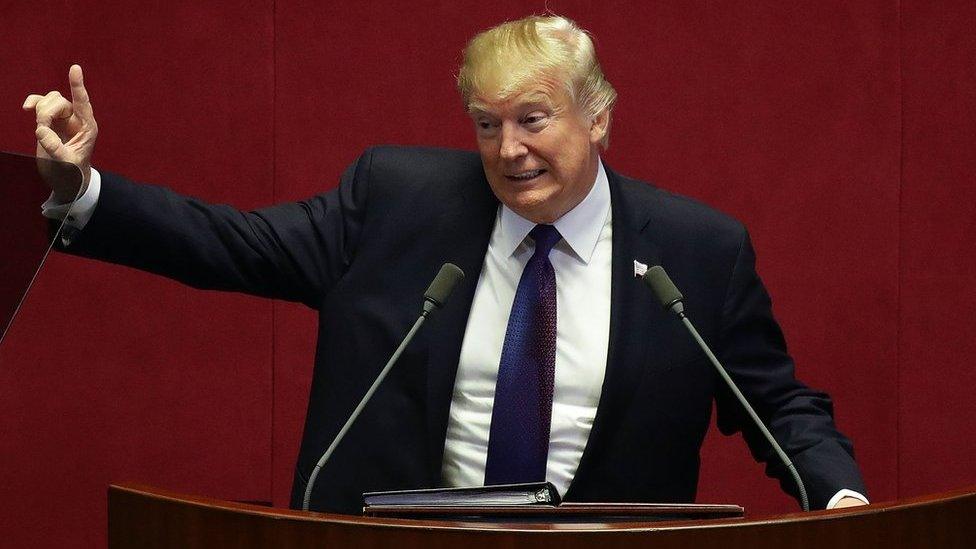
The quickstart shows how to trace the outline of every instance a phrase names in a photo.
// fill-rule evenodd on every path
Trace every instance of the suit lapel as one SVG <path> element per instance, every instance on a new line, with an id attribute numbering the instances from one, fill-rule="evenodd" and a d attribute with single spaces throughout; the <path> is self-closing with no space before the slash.
<path id="1" fill-rule="evenodd" d="M 444 308 L 433 315 L 428 328 L 429 352 L 427 382 L 427 431 L 430 481 L 434 486 L 439 484 L 448 419 L 460 352 L 467 321 L 497 213 L 498 202 L 483 177 L 479 183 L 461 182 L 462 203 L 450 215 L 450 232 L 439 236 L 443 260 L 453 262 L 463 270 L 465 277 Z"/>
<path id="2" fill-rule="evenodd" d="M 630 409 L 635 390 L 648 369 L 656 367 L 656 363 L 648 360 L 650 342 L 660 340 L 662 325 L 658 322 L 649 322 L 648 318 L 658 318 L 654 311 L 656 305 L 650 292 L 634 274 L 634 260 L 650 266 L 662 264 L 661 247 L 653 240 L 653 220 L 656 201 L 648 201 L 645 195 L 648 189 L 639 188 L 632 182 L 626 182 L 608 168 L 607 173 L 610 184 L 612 216 L 612 243 L 610 332 L 606 372 L 595 420 L 573 482 L 567 492 L 569 498 L 578 478 L 585 476 L 588 465 L 601 459 L 601 453 Z"/>

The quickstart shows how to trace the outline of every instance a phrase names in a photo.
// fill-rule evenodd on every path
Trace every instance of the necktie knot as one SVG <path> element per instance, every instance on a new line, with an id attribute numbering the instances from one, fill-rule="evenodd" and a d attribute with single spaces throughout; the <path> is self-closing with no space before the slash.
<path id="1" fill-rule="evenodd" d="M 551 250 L 562 238 L 561 234 L 553 225 L 539 224 L 532 229 L 529 234 L 533 239 L 535 246 L 534 256 L 548 257 Z"/>

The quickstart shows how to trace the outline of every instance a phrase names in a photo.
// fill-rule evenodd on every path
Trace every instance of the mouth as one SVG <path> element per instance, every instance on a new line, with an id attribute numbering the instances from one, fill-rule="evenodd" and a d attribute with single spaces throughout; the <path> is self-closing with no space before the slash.
<path id="1" fill-rule="evenodd" d="M 537 178 L 544 174 L 548 170 L 542 169 L 535 170 L 531 170 L 510 174 L 505 174 L 505 178 L 510 181 L 521 182 L 526 182 Z"/>

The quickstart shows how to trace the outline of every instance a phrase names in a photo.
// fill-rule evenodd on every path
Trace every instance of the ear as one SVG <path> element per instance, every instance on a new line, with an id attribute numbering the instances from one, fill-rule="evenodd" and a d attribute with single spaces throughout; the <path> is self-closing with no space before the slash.
<path id="1" fill-rule="evenodd" d="M 608 131 L 610 119 L 610 109 L 606 108 L 598 114 L 591 120 L 590 133 L 589 137 L 591 144 L 601 144 L 605 141 Z"/>

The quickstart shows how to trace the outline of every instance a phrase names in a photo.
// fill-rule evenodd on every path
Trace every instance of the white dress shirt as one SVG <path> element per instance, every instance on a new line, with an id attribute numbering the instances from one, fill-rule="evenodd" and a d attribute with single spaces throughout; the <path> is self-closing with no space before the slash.
<path id="1" fill-rule="evenodd" d="M 557 280 L 557 334 L 553 404 L 547 472 L 547 478 L 563 496 L 574 477 L 593 424 L 604 379 L 609 342 L 612 233 L 609 183 L 601 160 L 593 187 L 581 203 L 554 223 L 563 238 L 549 254 Z M 510 311 L 521 273 L 535 247 L 528 235 L 535 224 L 500 205 L 471 308 L 462 345 L 450 413 L 441 477 L 448 486 L 483 486 L 495 384 Z M 44 217 L 64 220 L 66 225 L 78 231 L 84 228 L 97 206 L 101 183 L 100 173 L 92 167 L 89 184 L 84 194 L 72 203 L 58 203 L 53 195 L 41 206 Z M 863 494 L 844 488 L 829 499 L 828 510 L 846 495 L 868 502 Z M 70 235 L 61 237 L 65 246 L 70 243 Z"/>
<path id="2" fill-rule="evenodd" d="M 549 254 L 556 278 L 557 330 L 553 403 L 546 477 L 561 494 L 565 493 L 575 474 L 593 424 L 605 374 L 609 340 L 612 237 L 609 182 L 601 162 L 595 182 L 583 202 L 553 223 L 563 238 Z M 483 486 L 495 385 L 510 312 L 521 274 L 534 250 L 534 244 L 528 235 L 535 225 L 502 204 L 499 209 L 475 293 L 462 345 L 450 413 L 442 469 L 442 480 L 449 486 Z"/>

